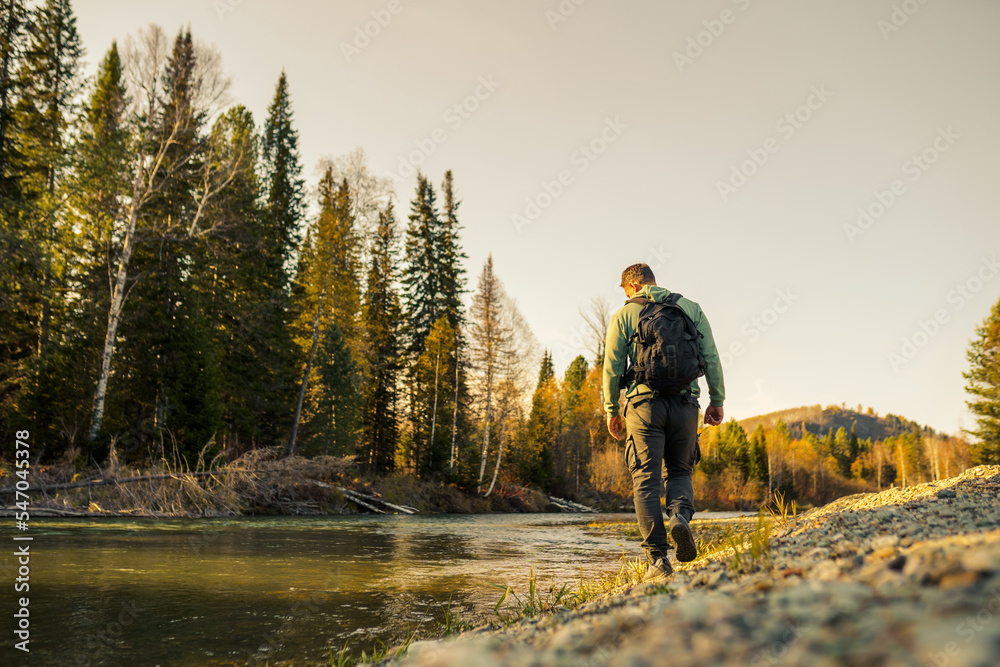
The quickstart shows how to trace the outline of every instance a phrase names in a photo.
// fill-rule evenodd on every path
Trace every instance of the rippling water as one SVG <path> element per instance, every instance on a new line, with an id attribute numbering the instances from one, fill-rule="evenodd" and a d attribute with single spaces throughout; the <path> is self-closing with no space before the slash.
<path id="1" fill-rule="evenodd" d="M 570 582 L 580 577 L 616 571 L 622 541 L 588 532 L 584 526 L 593 516 L 557 514 L 499 514 L 491 515 L 449 515 L 249 518 L 206 520 L 112 519 L 32 520 L 30 601 L 32 665 L 164 665 L 329 664 L 329 647 L 371 651 L 378 641 L 390 644 L 410 633 L 432 634 L 441 628 L 448 602 L 463 609 L 465 619 L 490 610 L 502 592 L 489 584 L 507 584 L 524 592 L 532 566 L 541 584 Z M 5 632 L 3 653 L 17 654 Z M 624 544 L 630 558 L 639 554 L 635 542 Z M 15 608 L 12 599 L 3 608 Z"/>

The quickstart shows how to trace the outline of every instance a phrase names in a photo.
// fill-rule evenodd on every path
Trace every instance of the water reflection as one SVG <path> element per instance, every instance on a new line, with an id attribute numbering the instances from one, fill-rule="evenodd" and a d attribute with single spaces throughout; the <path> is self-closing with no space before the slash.
<path id="1" fill-rule="evenodd" d="M 615 540 L 585 532 L 586 516 L 574 515 L 417 516 L 270 518 L 198 520 L 103 519 L 33 521 L 31 592 L 32 665 L 237 665 L 282 661 L 306 665 L 328 663 L 328 646 L 338 649 L 346 643 L 370 651 L 377 640 L 390 644 L 413 632 L 432 633 L 440 628 L 447 603 L 483 613 L 490 609 L 500 593 L 489 583 L 504 583 L 525 591 L 530 566 L 543 582 L 575 580 L 583 567 L 586 576 L 613 570 L 622 549 Z M 4 650 L 13 651 L 12 641 L 4 637 Z"/>

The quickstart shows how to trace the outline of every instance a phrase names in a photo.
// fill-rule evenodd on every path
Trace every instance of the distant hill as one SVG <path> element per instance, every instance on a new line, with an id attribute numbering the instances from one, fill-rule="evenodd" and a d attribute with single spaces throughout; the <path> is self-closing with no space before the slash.
<path id="1" fill-rule="evenodd" d="M 739 422 L 749 436 L 759 423 L 766 428 L 773 428 L 780 419 L 786 424 L 793 437 L 801 438 L 804 424 L 806 431 L 824 438 L 832 427 L 834 434 L 842 426 L 848 433 L 855 422 L 857 435 L 860 440 L 870 439 L 874 441 L 914 431 L 918 431 L 935 436 L 934 430 L 893 414 L 887 414 L 882 418 L 869 407 L 864 413 L 841 406 L 828 406 L 824 408 L 818 405 L 788 409 L 742 420 Z"/>

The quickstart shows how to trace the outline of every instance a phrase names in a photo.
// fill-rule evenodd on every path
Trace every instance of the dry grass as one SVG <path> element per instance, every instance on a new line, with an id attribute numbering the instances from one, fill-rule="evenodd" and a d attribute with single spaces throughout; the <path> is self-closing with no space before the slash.
<path id="1" fill-rule="evenodd" d="M 68 479 L 63 461 L 47 470 L 45 483 L 76 482 L 92 479 L 122 479 L 132 477 L 150 477 L 137 481 L 102 486 L 68 489 L 42 494 L 34 506 L 54 509 L 87 510 L 93 513 L 157 516 L 227 516 L 251 514 L 296 514 L 347 513 L 350 509 L 342 494 L 329 484 L 340 484 L 353 465 L 352 459 L 326 456 L 309 459 L 298 457 L 283 458 L 284 450 L 276 447 L 254 450 L 227 464 L 221 455 L 205 460 L 206 447 L 193 465 L 189 465 L 179 455 L 164 456 L 144 470 L 122 466 L 113 442 L 104 469 L 81 471 Z"/>

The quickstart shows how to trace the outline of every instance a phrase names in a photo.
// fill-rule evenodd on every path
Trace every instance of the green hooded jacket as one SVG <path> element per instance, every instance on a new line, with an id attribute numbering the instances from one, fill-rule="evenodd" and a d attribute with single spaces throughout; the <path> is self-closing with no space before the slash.
<path id="1" fill-rule="evenodd" d="M 612 316 L 606 336 L 603 375 L 603 391 L 605 410 L 610 418 L 617 415 L 619 410 L 619 379 L 627 370 L 627 359 L 634 361 L 637 357 L 636 342 L 629 342 L 636 328 L 643 305 L 627 303 Z M 711 405 L 722 407 L 724 402 L 725 394 L 722 366 L 709 322 L 698 304 L 682 296 L 677 303 L 691 319 L 703 336 L 700 340 L 701 352 L 704 358 Z M 633 297 L 644 297 L 656 302 L 663 302 L 672 293 L 665 288 L 653 285 L 645 285 Z M 634 380 L 627 387 L 626 398 L 652 392 L 645 384 L 636 384 Z M 691 386 L 692 395 L 697 398 L 700 393 L 699 383 L 696 379 Z"/>

